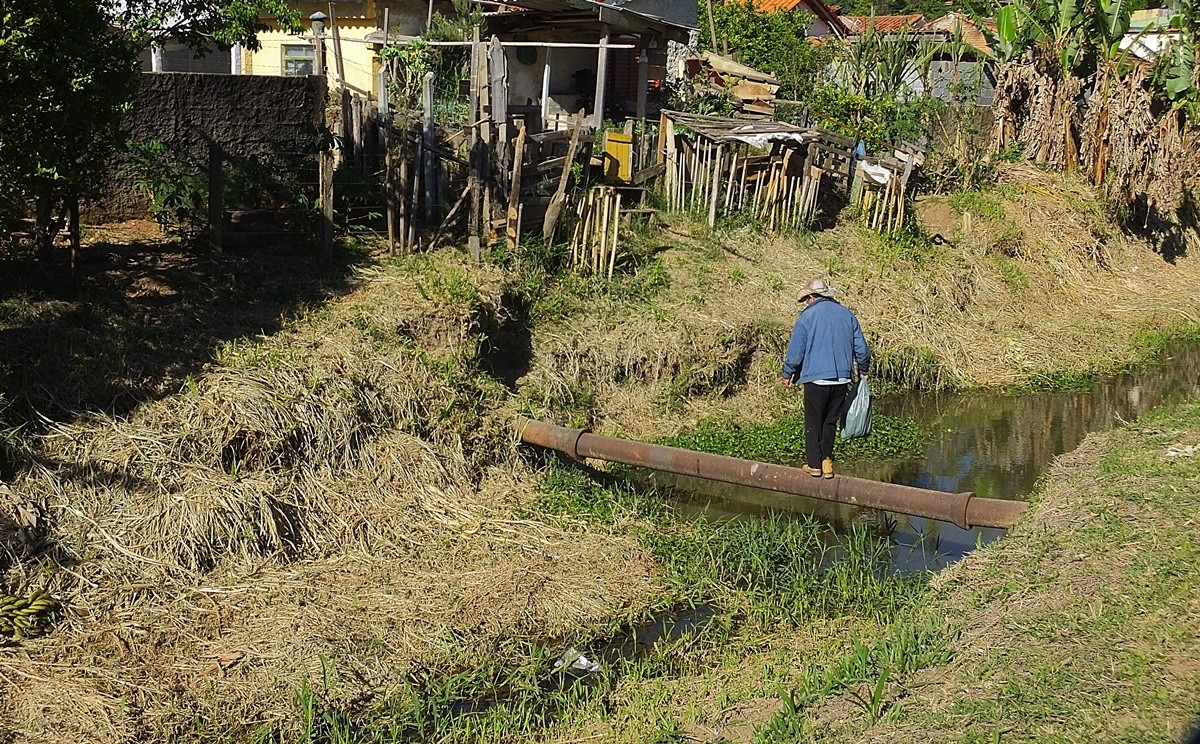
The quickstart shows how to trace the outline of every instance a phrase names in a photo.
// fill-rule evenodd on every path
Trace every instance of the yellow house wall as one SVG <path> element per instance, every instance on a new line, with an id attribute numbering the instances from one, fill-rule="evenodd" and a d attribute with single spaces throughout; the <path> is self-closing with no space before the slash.
<path id="1" fill-rule="evenodd" d="M 351 40 L 364 38 L 367 34 L 377 29 L 374 4 L 372 0 L 360 3 L 344 2 L 338 4 L 338 30 L 342 40 L 343 63 L 347 86 L 359 93 L 376 97 L 378 87 L 376 75 L 379 67 L 371 45 Z M 258 34 L 261 49 L 254 52 L 247 52 L 244 61 L 244 73 L 256 75 L 283 75 L 283 45 L 312 43 L 302 36 L 272 30 Z M 335 60 L 335 47 L 331 33 L 327 33 L 325 43 L 327 71 L 331 89 L 337 80 L 337 66 Z M 307 17 L 319 10 L 328 13 L 328 3 L 297 3 L 305 22 L 305 36 L 309 35 Z"/>

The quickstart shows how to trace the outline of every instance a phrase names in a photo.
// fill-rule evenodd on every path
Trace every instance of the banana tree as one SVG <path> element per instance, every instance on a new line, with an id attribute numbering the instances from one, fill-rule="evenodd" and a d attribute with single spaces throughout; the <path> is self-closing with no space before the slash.
<path id="1" fill-rule="evenodd" d="M 1198 50 L 1200 40 L 1200 0 L 1182 0 L 1175 7 L 1176 12 L 1170 23 L 1170 28 L 1177 29 L 1178 36 L 1173 40 L 1167 52 L 1158 61 L 1153 72 L 1152 81 L 1160 95 L 1171 103 L 1174 108 L 1185 111 L 1191 121 L 1200 125 L 1200 56 Z"/>

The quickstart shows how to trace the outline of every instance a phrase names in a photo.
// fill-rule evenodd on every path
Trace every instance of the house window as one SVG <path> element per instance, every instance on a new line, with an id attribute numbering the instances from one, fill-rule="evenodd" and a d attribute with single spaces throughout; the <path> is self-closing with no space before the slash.
<path id="1" fill-rule="evenodd" d="M 315 48 L 307 44 L 284 44 L 282 48 L 282 70 L 284 76 L 304 76 L 314 74 L 315 58 Z"/>

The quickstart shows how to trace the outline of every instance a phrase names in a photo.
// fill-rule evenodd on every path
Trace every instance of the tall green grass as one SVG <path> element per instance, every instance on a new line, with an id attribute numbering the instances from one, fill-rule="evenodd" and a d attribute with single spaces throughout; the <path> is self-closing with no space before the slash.
<path id="1" fill-rule="evenodd" d="M 854 636 L 848 649 L 830 663 L 807 668 L 794 686 L 779 691 L 784 709 L 755 732 L 754 744 L 772 744 L 785 741 L 802 741 L 816 734 L 816 726 L 808 711 L 812 706 L 830 696 L 844 694 L 859 707 L 864 726 L 869 727 L 888 714 L 897 695 L 905 690 L 903 680 L 921 669 L 946 663 L 950 660 L 949 640 L 942 628 L 915 622 L 904 616 L 892 622 L 870 643 Z"/>
<path id="2" fill-rule="evenodd" d="M 797 625 L 823 618 L 851 616 L 886 622 L 920 596 L 924 582 L 920 577 L 906 578 L 890 574 L 890 541 L 858 527 L 841 536 L 835 536 L 826 525 L 812 518 L 790 520 L 773 515 L 766 518 L 712 522 L 678 523 L 643 533 L 642 539 L 665 566 L 669 580 L 680 601 L 713 603 L 763 628 L 785 623 Z"/>

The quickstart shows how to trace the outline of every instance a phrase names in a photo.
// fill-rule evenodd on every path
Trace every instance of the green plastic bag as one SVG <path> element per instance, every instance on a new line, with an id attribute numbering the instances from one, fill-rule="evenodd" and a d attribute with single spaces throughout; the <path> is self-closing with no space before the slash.
<path id="1" fill-rule="evenodd" d="M 871 433 L 873 422 L 870 393 L 867 380 L 864 376 L 857 383 L 853 383 L 848 393 L 849 403 L 843 419 L 839 437 L 844 440 L 865 437 Z"/>

